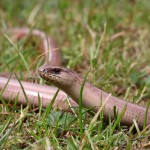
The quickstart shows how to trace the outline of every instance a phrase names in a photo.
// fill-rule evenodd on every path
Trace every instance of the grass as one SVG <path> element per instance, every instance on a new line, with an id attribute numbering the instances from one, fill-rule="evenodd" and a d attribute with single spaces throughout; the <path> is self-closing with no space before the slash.
<path id="1" fill-rule="evenodd" d="M 54 1 L 38 0 L 27 1 L 13 0 L 0 1 L 1 26 L 0 33 L 0 72 L 17 72 L 21 74 L 24 79 L 22 72 L 27 72 L 35 70 L 41 66 L 43 62 L 43 58 L 39 57 L 40 53 L 38 43 L 36 47 L 34 43 L 39 40 L 30 43 L 28 39 L 19 41 L 13 45 L 3 33 L 4 29 L 22 26 L 32 28 L 34 27 L 44 31 L 49 35 L 55 39 L 61 50 L 63 61 L 63 65 L 75 70 L 84 76 L 90 66 L 91 69 L 88 75 L 88 80 L 93 84 L 111 94 L 135 103 L 141 104 L 148 106 L 147 102 L 150 100 L 150 56 L 149 38 L 150 28 L 149 29 L 150 19 L 149 14 L 150 6 L 148 0 L 122 1 L 109 0 L 103 1 L 92 0 L 82 1 L 56 0 Z M 150 148 L 149 140 L 150 138 L 150 127 L 139 131 L 135 121 L 136 130 L 132 126 L 128 128 L 119 124 L 122 115 L 117 116 L 115 122 L 109 118 L 109 123 L 105 123 L 103 117 L 103 110 L 98 115 L 92 112 L 87 113 L 87 110 L 82 108 L 82 120 L 79 121 L 78 116 L 81 115 L 76 108 L 73 113 L 62 112 L 58 110 L 51 110 L 51 105 L 47 110 L 40 107 L 37 109 L 29 108 L 23 108 L 14 104 L 1 103 L 0 108 L 0 144 L 1 149 L 47 149 L 51 147 L 53 149 L 104 149 L 142 149 Z M 84 131 L 82 135 L 80 129 Z"/>

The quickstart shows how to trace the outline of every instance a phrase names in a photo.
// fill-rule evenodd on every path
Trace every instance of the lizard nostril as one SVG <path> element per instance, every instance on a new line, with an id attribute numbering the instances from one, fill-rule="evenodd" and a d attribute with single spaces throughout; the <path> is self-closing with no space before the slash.
<path id="1" fill-rule="evenodd" d="M 43 69 L 43 73 L 47 72 L 46 71 L 46 69 Z"/>

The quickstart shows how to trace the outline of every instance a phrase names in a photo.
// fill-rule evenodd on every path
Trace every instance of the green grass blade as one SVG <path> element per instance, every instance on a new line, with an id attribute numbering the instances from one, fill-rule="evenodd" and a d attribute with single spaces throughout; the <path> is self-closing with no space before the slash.
<path id="1" fill-rule="evenodd" d="M 76 147 L 75 142 L 73 138 L 74 137 L 70 137 L 67 141 L 68 148 L 72 150 L 78 150 L 77 145 Z"/>
<path id="2" fill-rule="evenodd" d="M 50 113 L 52 109 L 52 106 L 58 94 L 59 90 L 60 89 L 58 89 L 55 94 L 49 105 L 46 107 L 46 115 L 47 117 Z"/>
<path id="3" fill-rule="evenodd" d="M 39 93 L 38 94 L 38 102 L 39 114 L 38 112 L 39 119 L 41 115 L 42 105 L 41 99 Z"/>
<path id="4" fill-rule="evenodd" d="M 4 87 L 0 92 L 0 99 L 4 106 L 7 108 L 7 106 L 5 100 L 3 100 L 2 96 L 6 89 L 11 78 L 11 75 L 8 79 L 8 80 L 5 85 Z"/>
<path id="5" fill-rule="evenodd" d="M 91 69 L 89 69 L 86 74 L 83 80 L 80 91 L 79 105 L 79 119 L 80 131 L 81 137 L 83 135 L 83 131 L 82 122 L 82 95 L 84 87 L 88 74 L 90 70 Z"/>
<path id="6" fill-rule="evenodd" d="M 127 106 L 128 105 L 125 105 L 119 115 L 118 115 L 117 119 L 111 129 L 110 134 L 111 135 L 112 135 L 117 125 L 121 123 L 120 122 L 126 110 Z"/>
<path id="7" fill-rule="evenodd" d="M 0 137 L 2 137 L 2 135 L 5 130 L 8 126 L 11 119 L 11 116 L 9 116 L 5 122 L 3 126 L 0 130 Z"/>
<path id="8" fill-rule="evenodd" d="M 147 119 L 148 117 L 148 113 L 150 105 L 150 99 L 147 104 L 145 115 L 144 119 L 143 130 L 146 126 Z"/>
<path id="9" fill-rule="evenodd" d="M 22 90 L 25 97 L 26 103 L 28 107 L 29 104 L 28 97 L 27 96 L 23 86 L 20 80 L 17 75 L 16 73 L 15 75 L 20 85 Z"/>
<path id="10" fill-rule="evenodd" d="M 10 134 L 13 130 L 14 128 L 19 122 L 17 120 L 17 122 L 13 124 L 13 126 L 9 129 L 7 131 L 1 138 L 0 141 L 0 145 L 2 145 L 5 141 L 5 140 Z"/>
<path id="11" fill-rule="evenodd" d="M 30 77 L 30 71 L 28 65 L 28 64 L 25 59 L 23 55 L 19 49 L 18 46 L 16 46 L 10 38 L 5 34 L 6 39 L 10 42 L 11 45 L 15 48 L 18 53 L 18 54 L 23 62 L 25 67 L 26 68 L 29 75 Z"/>

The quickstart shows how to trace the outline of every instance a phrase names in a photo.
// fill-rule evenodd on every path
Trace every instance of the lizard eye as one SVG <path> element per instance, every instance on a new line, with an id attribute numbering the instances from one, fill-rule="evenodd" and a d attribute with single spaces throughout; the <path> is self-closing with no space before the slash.
<path id="1" fill-rule="evenodd" d="M 59 74 L 61 71 L 61 69 L 59 68 L 54 68 L 52 71 L 53 74 Z"/>

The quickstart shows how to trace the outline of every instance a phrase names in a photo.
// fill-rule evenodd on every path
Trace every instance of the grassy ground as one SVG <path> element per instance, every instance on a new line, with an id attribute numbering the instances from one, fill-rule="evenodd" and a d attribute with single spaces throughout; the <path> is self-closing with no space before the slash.
<path id="1" fill-rule="evenodd" d="M 140 104 L 146 104 L 150 99 L 150 34 L 150 18 L 149 14 L 150 10 L 149 0 L 135 0 L 117 1 L 113 0 L 99 1 L 98 0 L 92 1 L 88 0 L 84 1 L 76 0 L 72 1 L 68 0 L 59 0 L 51 1 L 37 0 L 28 0 L 24 1 L 16 0 L 0 0 L 1 27 L 0 32 L 0 72 L 6 71 L 13 72 L 18 72 L 27 71 L 27 68 L 18 53 L 8 40 L 2 31 L 7 28 L 20 27 L 34 27 L 44 31 L 49 35 L 54 38 L 61 49 L 63 60 L 63 65 L 73 69 L 84 75 L 89 67 L 92 68 L 88 76 L 88 78 L 91 83 L 113 95 Z M 133 127 L 129 128 L 119 125 L 115 126 L 116 122 L 110 120 L 108 124 L 103 123 L 103 115 L 101 114 L 99 118 L 94 121 L 94 125 L 90 127 L 94 113 L 84 113 L 82 117 L 83 121 L 83 134 L 80 133 L 79 127 L 78 110 L 75 110 L 75 114 L 68 113 L 64 113 L 60 111 L 51 111 L 51 114 L 46 115 L 46 110 L 39 111 L 35 111 L 31 108 L 27 108 L 21 109 L 21 106 L 16 106 L 8 104 L 0 104 L 0 145 L 1 149 L 48 149 L 49 146 L 53 149 L 104 149 L 143 149 L 150 148 L 150 129 L 140 131 L 137 129 L 133 131 Z M 39 58 L 34 45 L 28 42 L 24 45 L 20 42 L 20 50 L 26 62 L 29 69 L 37 69 L 42 63 L 42 59 Z M 102 41 L 99 49 L 99 43 L 101 39 Z M 66 116 L 68 118 L 66 122 Z"/>

